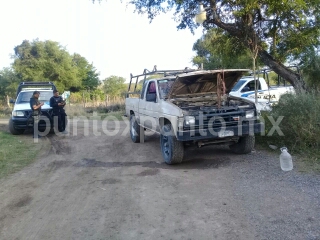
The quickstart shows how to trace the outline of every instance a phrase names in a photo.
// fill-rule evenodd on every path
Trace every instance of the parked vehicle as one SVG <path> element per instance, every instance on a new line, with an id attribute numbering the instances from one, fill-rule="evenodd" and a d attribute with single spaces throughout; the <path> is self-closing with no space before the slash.
<path id="1" fill-rule="evenodd" d="M 30 105 L 30 100 L 35 90 L 39 91 L 40 93 L 39 101 L 45 103 L 41 108 L 41 119 L 43 119 L 39 121 L 39 129 L 45 129 L 48 127 L 52 132 L 53 126 L 53 122 L 52 109 L 50 106 L 49 100 L 53 95 L 53 90 L 56 89 L 55 85 L 51 82 L 21 82 L 17 90 L 17 95 L 16 100 L 12 100 L 11 103 L 14 103 L 14 107 L 11 116 L 9 120 L 9 127 L 10 133 L 16 135 L 23 134 L 25 130 L 29 128 L 33 128 L 33 124 L 32 111 Z"/>
<path id="2" fill-rule="evenodd" d="M 261 77 L 256 78 L 258 104 L 256 106 L 258 110 L 271 110 L 271 106 L 279 101 L 280 96 L 286 93 L 294 93 L 294 89 L 293 86 L 271 86 L 269 87 L 265 79 Z M 234 86 L 230 91 L 230 95 L 244 98 L 249 99 L 249 101 L 255 102 L 255 81 L 253 76 L 245 76 L 240 79 Z"/>
<path id="3" fill-rule="evenodd" d="M 229 95 L 228 93 L 236 82 L 250 70 L 244 69 L 202 70 L 186 70 L 158 71 L 155 67 L 153 71 L 149 71 L 145 70 L 143 74 L 135 76 L 131 75 L 129 90 L 131 89 L 132 80 L 135 79 L 135 90 L 140 77 L 144 78 L 143 86 L 140 92 L 128 92 L 125 103 L 126 107 L 126 114 L 130 120 L 130 135 L 133 143 L 144 142 L 144 131 L 147 129 L 155 132 L 160 133 L 160 147 L 164 161 L 168 164 L 180 163 L 184 156 L 184 148 L 191 145 L 195 145 L 199 147 L 211 144 L 219 144 L 224 143 L 229 144 L 231 150 L 236 153 L 241 154 L 249 153 L 253 150 L 255 142 L 254 134 L 263 132 L 263 124 L 258 121 L 256 108 L 253 102 L 234 96 Z M 162 74 L 162 78 L 146 80 L 148 75 L 157 75 Z"/>

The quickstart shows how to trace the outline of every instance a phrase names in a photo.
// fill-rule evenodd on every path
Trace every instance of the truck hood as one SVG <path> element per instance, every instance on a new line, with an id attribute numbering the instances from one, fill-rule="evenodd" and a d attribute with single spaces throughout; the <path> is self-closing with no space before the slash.
<path id="1" fill-rule="evenodd" d="M 14 107 L 14 109 L 12 110 L 17 111 L 22 111 L 31 110 L 30 105 L 30 103 L 21 103 L 19 104 L 15 104 Z M 43 110 L 51 109 L 49 102 L 45 102 L 45 104 L 40 108 Z"/>
<path id="2" fill-rule="evenodd" d="M 250 71 L 249 69 L 221 69 L 219 70 L 201 70 L 189 73 L 179 74 L 172 85 L 170 90 L 167 96 L 168 99 L 179 97 L 186 97 L 199 94 L 203 94 L 208 93 L 212 94 L 217 93 L 217 84 L 219 78 L 223 79 L 225 84 L 225 93 L 229 93 L 236 82 L 246 73 Z"/>

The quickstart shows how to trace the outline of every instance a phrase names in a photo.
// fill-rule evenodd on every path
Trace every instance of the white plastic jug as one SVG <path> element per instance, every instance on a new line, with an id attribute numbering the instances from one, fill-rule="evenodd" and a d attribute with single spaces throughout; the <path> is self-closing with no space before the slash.
<path id="1" fill-rule="evenodd" d="M 291 155 L 288 153 L 288 149 L 285 147 L 283 147 L 279 150 L 281 150 L 280 159 L 280 165 L 282 170 L 285 171 L 291 171 L 293 168 L 293 164 Z"/>

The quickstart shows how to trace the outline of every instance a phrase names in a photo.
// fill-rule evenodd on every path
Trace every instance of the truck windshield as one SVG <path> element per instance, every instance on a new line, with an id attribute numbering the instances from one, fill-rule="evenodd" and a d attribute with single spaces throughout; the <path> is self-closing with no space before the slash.
<path id="1" fill-rule="evenodd" d="M 163 80 L 158 80 L 158 83 L 159 95 L 161 99 L 167 98 L 166 97 L 169 92 L 174 81 L 174 79 L 161 79 Z"/>
<path id="2" fill-rule="evenodd" d="M 30 101 L 31 96 L 32 98 L 33 92 L 31 91 L 29 92 L 20 92 L 17 99 L 16 103 L 20 104 L 21 103 L 29 103 Z M 40 89 L 39 93 L 40 91 L 39 101 L 42 102 L 48 102 L 53 95 L 53 92 L 51 91 L 41 91 Z"/>
<path id="3" fill-rule="evenodd" d="M 231 91 L 238 91 L 241 87 L 247 80 L 239 80 L 232 89 Z"/>

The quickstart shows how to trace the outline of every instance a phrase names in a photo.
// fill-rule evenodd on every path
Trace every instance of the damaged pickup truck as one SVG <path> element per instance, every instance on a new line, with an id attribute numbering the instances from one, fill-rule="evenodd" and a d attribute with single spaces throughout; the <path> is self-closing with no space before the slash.
<path id="1" fill-rule="evenodd" d="M 176 70 L 158 71 L 155 66 L 152 72 L 145 69 L 142 75 L 131 76 L 128 92 L 126 98 L 126 114 L 130 119 L 130 135 L 133 143 L 144 142 L 144 133 L 146 129 L 160 134 L 160 145 L 163 158 L 166 164 L 174 164 L 181 163 L 184 157 L 184 148 L 194 144 L 199 147 L 211 144 L 228 144 L 230 148 L 234 153 L 241 154 L 249 153 L 253 150 L 255 142 L 255 134 L 260 133 L 264 130 L 264 124 L 258 121 L 256 108 L 253 102 L 238 97 L 230 96 L 228 94 L 236 82 L 245 74 L 250 71 L 246 69 L 200 70 Z M 136 91 L 139 78 L 143 78 L 142 91 Z M 156 79 L 147 79 L 147 76 L 158 75 L 164 76 Z M 130 92 L 133 78 L 135 81 L 134 91 Z"/>

